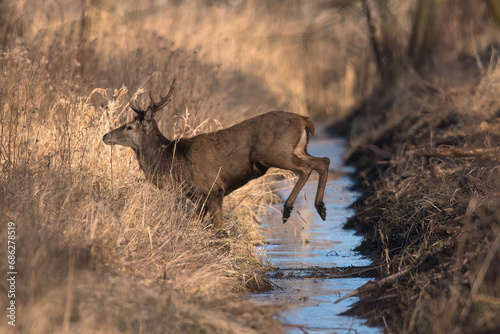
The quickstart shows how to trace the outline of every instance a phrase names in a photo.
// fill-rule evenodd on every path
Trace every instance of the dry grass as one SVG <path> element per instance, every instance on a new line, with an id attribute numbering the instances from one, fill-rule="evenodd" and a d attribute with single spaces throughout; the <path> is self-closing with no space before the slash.
<path id="1" fill-rule="evenodd" d="M 229 199 L 225 216 L 229 238 L 219 239 L 196 214 L 192 204 L 185 200 L 179 189 L 159 190 L 145 183 L 131 152 L 125 149 L 111 150 L 101 142 L 102 134 L 111 127 L 110 122 L 124 112 L 128 91 L 124 86 L 110 98 L 105 90 L 96 89 L 87 97 L 80 97 L 76 94 L 60 95 L 48 111 L 40 111 L 37 105 L 50 104 L 39 90 L 44 88 L 30 83 L 50 76 L 43 68 L 36 68 L 23 51 L 13 50 L 2 58 L 2 111 L 1 115 L 2 147 L 1 157 L 2 173 L 0 210 L 2 214 L 2 233 L 7 236 L 7 221 L 15 222 L 17 231 L 17 327 L 24 332 L 42 333 L 53 332 L 171 332 L 178 333 L 202 331 L 214 333 L 276 331 L 280 328 L 271 317 L 276 309 L 257 308 L 249 302 L 239 301 L 238 294 L 243 291 L 265 289 L 268 283 L 264 275 L 264 267 L 254 250 L 254 244 L 261 241 L 255 216 L 264 205 L 275 200 L 266 179 L 254 183 L 246 190 L 241 190 Z M 193 119 L 178 117 L 185 135 L 190 135 L 195 131 L 205 131 L 209 122 L 195 123 Z M 103 106 L 95 107 L 89 102 L 98 97 Z M 2 261 L 2 270 L 7 273 L 7 263 Z M 2 321 L 3 330 L 13 329 Z M 2 283 L 2 290 L 6 293 L 6 285 Z"/>
<path id="2" fill-rule="evenodd" d="M 243 292 L 266 289 L 265 264 L 255 252 L 255 245 L 262 242 L 257 220 L 265 206 L 278 200 L 269 183 L 281 173 L 276 172 L 258 180 L 231 195 L 225 202 L 224 220 L 227 238 L 216 237 L 208 223 L 196 215 L 193 204 L 185 200 L 179 189 L 159 190 L 145 183 L 132 152 L 125 148 L 108 148 L 102 142 L 102 135 L 131 116 L 127 104 L 135 91 L 140 103 L 146 103 L 146 90 L 151 89 L 154 95 L 163 93 L 174 76 L 186 83 L 176 91 L 171 107 L 160 116 L 159 125 L 168 137 L 188 136 L 221 128 L 277 105 L 280 98 L 251 74 L 229 66 L 223 68 L 202 60 L 191 50 L 177 49 L 165 36 L 164 27 L 156 30 L 144 27 L 138 18 L 131 18 L 128 25 L 117 13 L 117 8 L 105 8 L 100 16 L 101 23 L 89 21 L 71 21 L 71 11 L 65 11 L 64 21 L 37 19 L 41 9 L 35 6 L 21 18 L 17 3 L 1 2 L 11 6 L 11 18 L 20 30 L 18 35 L 9 35 L 3 40 L 4 50 L 0 59 L 0 152 L 1 174 L 0 191 L 1 233 L 7 237 L 7 221 L 16 223 L 17 316 L 15 329 L 4 321 L 0 325 L 2 331 L 20 331 L 29 333 L 68 332 L 154 332 L 260 333 L 280 331 L 280 325 L 273 317 L 278 308 L 258 306 L 240 297 Z M 7 262 L 1 261 L 1 271 L 7 272 Z M 5 296 L 8 289 L 5 282 L 0 285 Z M 0 256 L 7 258 L 4 248 Z"/>

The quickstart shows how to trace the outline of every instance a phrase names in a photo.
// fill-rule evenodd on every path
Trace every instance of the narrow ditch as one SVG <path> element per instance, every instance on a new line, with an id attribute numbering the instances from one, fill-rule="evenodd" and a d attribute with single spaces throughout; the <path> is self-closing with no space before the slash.
<path id="1" fill-rule="evenodd" d="M 280 207 L 262 217 L 263 227 L 267 229 L 267 243 L 261 250 L 276 270 L 268 274 L 275 288 L 271 291 L 250 296 L 260 302 L 284 303 L 288 309 L 279 315 L 287 333 L 381 333 L 381 329 L 366 326 L 364 320 L 342 315 L 357 299 L 352 297 L 335 304 L 338 299 L 365 284 L 373 274 L 369 261 L 352 250 L 361 242 L 361 237 L 355 236 L 353 231 L 342 229 L 343 224 L 354 212 L 349 208 L 359 194 L 350 190 L 352 181 L 348 176 L 349 169 L 342 162 L 342 156 L 346 150 L 344 140 L 331 138 L 324 134 L 320 134 L 310 140 L 308 151 L 311 155 L 330 158 L 331 162 L 329 178 L 325 193 L 325 203 L 327 207 L 327 218 L 324 222 L 318 216 L 313 204 L 317 186 L 317 175 L 313 174 L 296 200 L 291 218 L 283 225 Z M 277 185 L 281 197 L 286 198 L 294 185 L 281 181 Z"/>

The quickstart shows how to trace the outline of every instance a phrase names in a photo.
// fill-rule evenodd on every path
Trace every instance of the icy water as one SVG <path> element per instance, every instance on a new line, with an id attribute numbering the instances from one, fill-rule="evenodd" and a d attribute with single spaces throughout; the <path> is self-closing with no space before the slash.
<path id="1" fill-rule="evenodd" d="M 366 326 L 363 320 L 347 316 L 340 316 L 358 299 L 348 298 L 335 305 L 335 301 L 366 283 L 369 278 L 314 278 L 315 273 L 321 273 L 322 268 L 341 267 L 363 267 L 369 265 L 368 261 L 352 250 L 361 242 L 361 237 L 355 236 L 352 231 L 342 229 L 342 226 L 353 213 L 349 206 L 356 198 L 358 194 L 349 190 L 352 180 L 346 175 L 347 169 L 342 163 L 341 158 L 345 150 L 344 142 L 338 139 L 334 139 L 319 135 L 311 139 L 308 148 L 309 154 L 320 157 L 329 157 L 331 161 L 329 178 L 325 193 L 325 202 L 327 210 L 327 219 L 323 222 L 314 208 L 314 200 L 317 187 L 317 172 L 313 173 L 297 198 L 291 217 L 286 224 L 282 224 L 281 205 L 276 207 L 276 210 L 262 217 L 263 227 L 268 230 L 267 243 L 263 248 L 265 256 L 278 271 L 269 275 L 276 288 L 269 292 L 253 295 L 252 298 L 260 302 L 274 302 L 283 303 L 290 308 L 279 316 L 284 325 L 287 333 L 382 333 L 381 329 Z M 280 189 L 279 194 L 285 200 L 290 193 L 293 185 L 280 182 L 276 185 Z"/>

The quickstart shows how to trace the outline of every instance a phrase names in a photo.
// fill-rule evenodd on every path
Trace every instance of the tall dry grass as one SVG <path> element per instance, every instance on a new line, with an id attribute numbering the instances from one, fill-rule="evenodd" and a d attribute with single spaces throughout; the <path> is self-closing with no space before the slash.
<path id="1" fill-rule="evenodd" d="M 177 188 L 159 190 L 145 183 L 131 151 L 116 148 L 112 151 L 101 142 L 102 135 L 127 113 L 126 104 L 131 95 L 125 85 L 114 91 L 95 89 L 87 96 L 80 96 L 70 81 L 57 83 L 45 66 L 43 51 L 37 49 L 38 61 L 31 60 L 29 49 L 19 46 L 4 53 L 0 62 L 2 77 L 0 125 L 2 178 L 0 187 L 2 232 L 6 238 L 8 220 L 16 223 L 17 315 L 17 330 L 36 333 L 59 332 L 194 332 L 201 330 L 215 333 L 230 332 L 274 331 L 279 328 L 271 318 L 273 310 L 259 309 L 248 302 L 238 301 L 238 293 L 246 289 L 265 289 L 264 266 L 254 250 L 254 244 L 261 241 L 255 217 L 265 204 L 275 200 L 267 181 L 261 180 L 238 192 L 228 200 L 225 217 L 229 238 L 217 239 Z M 196 131 L 206 131 L 211 122 L 198 123 L 185 113 L 174 119 L 183 135 L 191 135 Z M 13 330 L 5 321 L 1 323 L 3 330 Z M 2 260 L 2 271 L 7 272 L 7 262 Z M 2 290 L 6 296 L 7 285 L 2 283 Z M 8 257 L 3 249 L 2 258 Z"/>
<path id="2" fill-rule="evenodd" d="M 265 206 L 278 200 L 268 182 L 281 174 L 277 172 L 250 184 L 226 198 L 224 215 L 226 238 L 217 238 L 177 188 L 159 190 L 143 182 L 143 176 L 130 149 L 118 147 L 111 149 L 102 143 L 102 135 L 132 116 L 126 104 L 135 93 L 141 103 L 147 103 L 147 89 L 155 95 L 163 93 L 174 76 L 185 84 L 176 91 L 172 104 L 159 118 L 160 129 L 169 137 L 188 136 L 230 125 L 249 116 L 287 103 L 283 92 L 275 91 L 258 75 L 238 68 L 237 64 L 218 66 L 187 47 L 179 48 L 169 40 L 164 27 L 147 27 L 157 17 L 137 10 L 137 17 L 120 16 L 119 5 L 104 8 L 81 21 L 80 12 L 62 8 L 56 21 L 48 8 L 29 2 L 23 4 L 2 2 L 11 5 L 11 17 L 19 32 L 5 36 L 0 63 L 0 151 L 1 173 L 0 193 L 1 233 L 7 237 L 6 225 L 10 220 L 16 224 L 17 316 L 16 329 L 1 322 L 2 331 L 41 332 L 209 332 L 213 333 L 278 332 L 280 327 L 274 318 L 276 307 L 260 307 L 239 298 L 242 291 L 265 289 L 268 283 L 264 276 L 265 266 L 253 246 L 263 241 L 256 222 Z M 7 273 L 7 262 L 1 261 L 1 270 Z M 0 285 L 4 296 L 8 290 L 5 282 Z M 29 7 L 25 16 L 19 14 Z M 0 255 L 6 259 L 5 248 Z M 76 14 L 77 21 L 70 20 Z"/>
<path id="3" fill-rule="evenodd" d="M 73 76 L 95 87 L 119 87 L 125 83 L 134 92 L 146 78 L 156 71 L 179 77 L 180 81 L 189 80 L 189 89 L 204 96 L 202 110 L 220 120 L 222 110 L 238 110 L 241 120 L 253 113 L 273 109 L 280 109 L 319 116 L 335 116 L 346 112 L 360 100 L 369 95 L 378 80 L 375 66 L 370 54 L 370 41 L 362 8 L 359 3 L 321 1 L 310 3 L 291 1 L 280 4 L 265 0 L 228 2 L 224 1 L 201 2 L 189 0 L 172 2 L 164 1 L 127 1 L 117 2 L 109 0 L 75 2 L 70 0 L 57 5 L 34 2 L 12 3 L 6 0 L 12 10 L 7 27 L 17 26 L 27 40 L 42 43 L 45 49 L 50 48 L 59 58 L 61 49 L 74 68 L 68 71 L 65 80 Z M 411 20 L 408 14 L 414 2 L 396 1 L 391 6 L 396 31 L 410 31 Z M 180 65 L 167 69 L 168 58 L 178 58 Z M 207 75 L 207 67 L 199 68 L 193 62 L 211 65 L 211 75 Z M 61 41 L 56 45 L 49 46 L 52 35 Z M 376 20 L 384 23 L 388 13 Z"/>

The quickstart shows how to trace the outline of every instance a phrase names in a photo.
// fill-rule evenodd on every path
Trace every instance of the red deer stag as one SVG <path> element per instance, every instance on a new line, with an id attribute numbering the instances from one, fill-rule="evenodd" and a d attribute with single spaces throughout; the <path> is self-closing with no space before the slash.
<path id="1" fill-rule="evenodd" d="M 299 174 L 299 179 L 285 203 L 283 210 L 283 223 L 289 218 L 295 199 L 314 169 L 319 173 L 319 181 L 315 201 L 315 206 L 321 218 L 325 220 L 326 210 L 323 200 L 330 162 L 328 158 L 318 158 L 307 154 L 307 148 L 309 133 L 314 135 L 314 125 L 308 117 L 281 111 L 273 111 L 249 119 L 225 129 L 214 132 L 172 141 L 163 136 L 157 126 L 153 115 L 169 103 L 175 84 L 174 80 L 166 96 L 154 103 L 150 93 L 151 104 L 144 110 L 131 101 L 130 107 L 137 115 L 134 120 L 106 134 L 102 140 L 107 144 L 115 144 L 130 147 L 134 150 L 147 179 L 160 188 L 171 180 L 182 183 L 188 197 L 196 203 L 200 203 L 199 210 L 204 214 L 209 213 L 215 228 L 220 229 L 223 223 L 222 207 L 223 197 L 255 178 L 262 176 L 271 166 L 293 171 Z"/>

